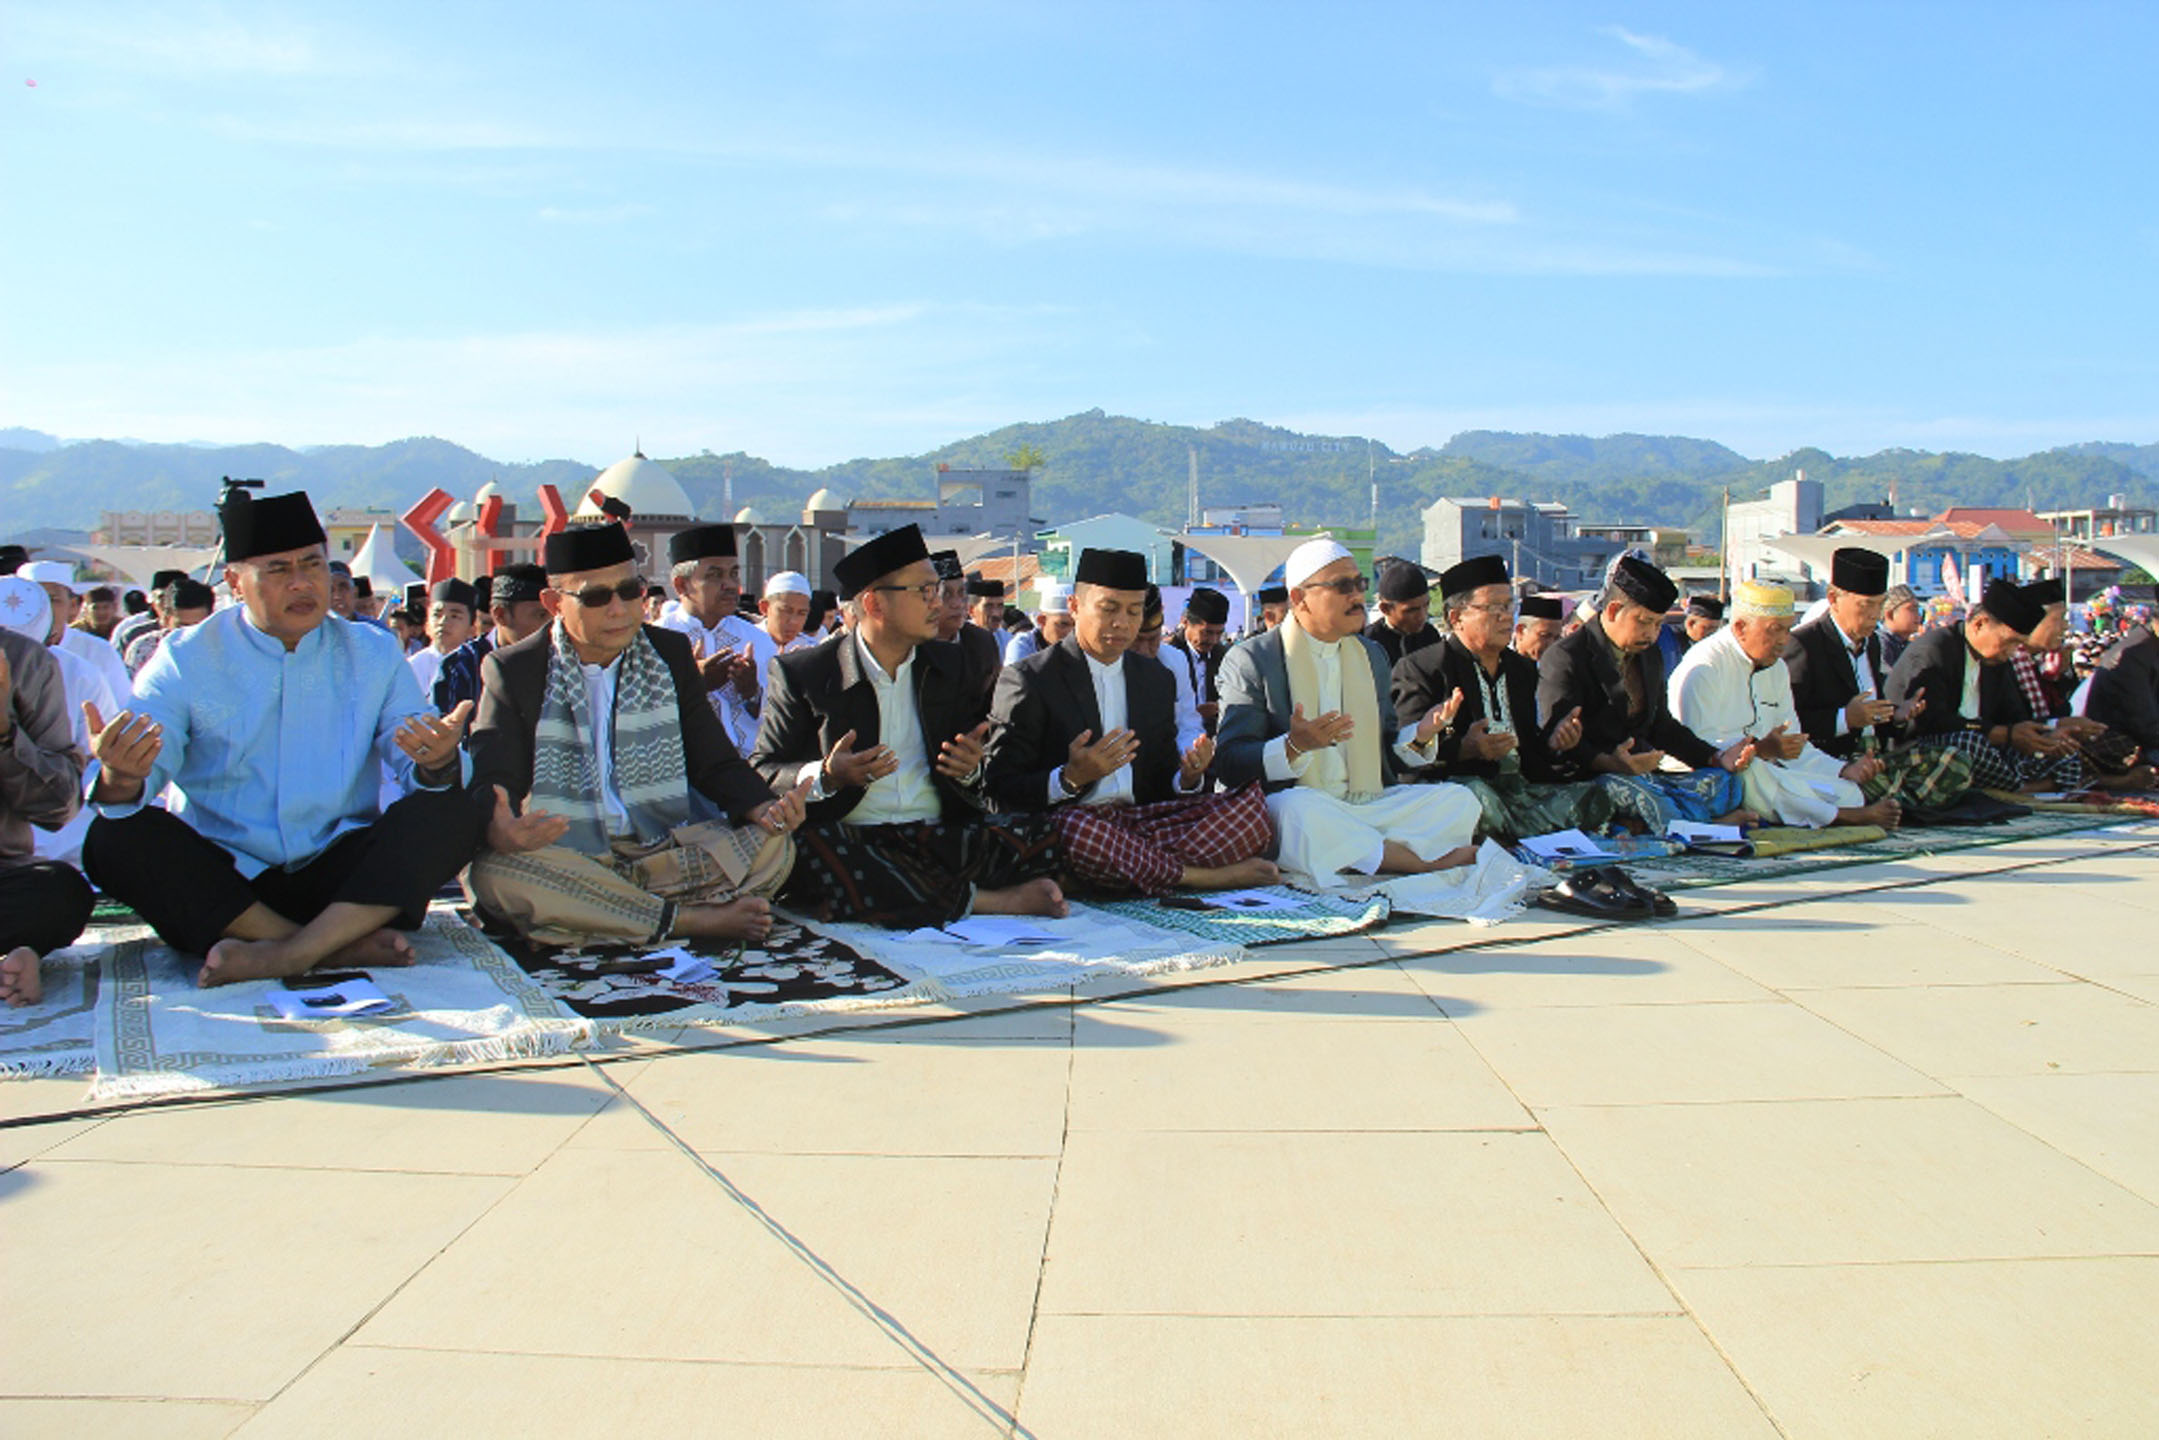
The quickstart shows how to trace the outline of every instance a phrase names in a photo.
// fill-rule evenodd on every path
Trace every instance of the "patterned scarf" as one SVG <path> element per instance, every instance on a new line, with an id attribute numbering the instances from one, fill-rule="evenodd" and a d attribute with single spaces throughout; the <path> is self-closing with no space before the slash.
<path id="1" fill-rule="evenodd" d="M 612 780 L 638 841 L 649 844 L 665 838 L 675 827 L 689 822 L 692 816 L 677 700 L 670 670 L 642 631 L 616 661 L 614 716 L 595 718 L 582 664 L 559 621 L 550 627 L 551 649 L 544 699 L 536 730 L 531 805 L 564 817 L 570 824 L 562 844 L 590 856 L 611 854 L 609 827 L 601 794 L 598 744 L 612 744 Z"/>
<path id="2" fill-rule="evenodd" d="M 2019 648 L 2012 657 L 2011 668 L 2034 718 L 2044 721 L 2052 716 L 2052 704 L 2043 687 L 2037 666 L 2029 651 Z"/>
<path id="3" fill-rule="evenodd" d="M 1360 635 L 1353 635 L 1334 644 L 1338 660 L 1342 710 L 1354 722 L 1351 738 L 1328 749 L 1312 752 L 1312 763 L 1302 783 L 1333 793 L 1340 787 L 1340 797 L 1355 805 L 1376 799 L 1384 789 L 1382 750 L 1389 738 L 1381 723 L 1369 659 Z M 1309 720 L 1326 712 L 1321 700 L 1318 655 L 1323 643 L 1311 638 L 1291 616 L 1280 625 L 1291 698 Z"/>

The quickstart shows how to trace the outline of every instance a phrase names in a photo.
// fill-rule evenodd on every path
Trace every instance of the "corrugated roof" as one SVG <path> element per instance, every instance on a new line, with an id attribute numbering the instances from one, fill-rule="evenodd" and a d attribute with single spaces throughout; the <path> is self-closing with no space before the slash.
<path id="1" fill-rule="evenodd" d="M 2053 526 L 2027 509 L 2017 508 L 1969 507 L 1950 507 L 1934 518 L 1936 522 L 1967 538 L 1993 524 L 2011 535 L 2054 535 Z"/>

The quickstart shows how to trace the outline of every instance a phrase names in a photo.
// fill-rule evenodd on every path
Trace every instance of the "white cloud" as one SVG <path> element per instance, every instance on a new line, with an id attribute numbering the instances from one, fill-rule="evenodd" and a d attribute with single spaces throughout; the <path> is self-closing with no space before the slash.
<path id="1" fill-rule="evenodd" d="M 1708 59 L 1666 38 L 1634 33 L 1614 25 L 1601 31 L 1631 52 L 1626 65 L 1537 67 L 1505 71 L 1494 77 L 1493 92 L 1503 98 L 1556 107 L 1607 110 L 1626 109 L 1640 96 L 1698 94 L 1739 88 L 1750 82 L 1751 76 Z"/>

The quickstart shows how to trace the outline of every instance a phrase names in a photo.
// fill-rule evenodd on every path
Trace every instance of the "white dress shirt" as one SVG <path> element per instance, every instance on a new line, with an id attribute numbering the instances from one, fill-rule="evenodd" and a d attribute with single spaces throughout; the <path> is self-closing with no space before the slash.
<path id="1" fill-rule="evenodd" d="M 1336 795 L 1347 790 L 1347 766 L 1338 744 L 1288 757 L 1288 734 L 1269 740 L 1262 752 L 1265 779 L 1276 782 L 1296 779 Z M 1306 636 L 1313 649 L 1320 690 L 1317 710 L 1307 712 L 1307 719 L 1343 709 L 1343 647 L 1361 638 L 1354 636 L 1345 641 L 1324 642 Z M 1414 722 L 1400 727 L 1393 740 L 1396 757 L 1408 768 L 1423 768 L 1434 762 L 1437 736 L 1421 751 L 1414 742 L 1418 724 Z M 1368 662 L 1360 643 L 1355 652 L 1361 664 Z"/>
<path id="2" fill-rule="evenodd" d="M 1829 616 L 1829 625 L 1838 638 L 1841 649 L 1851 666 L 1861 697 L 1871 700 L 1879 698 L 1871 668 L 1862 650 L 1855 655 L 1851 639 L 1842 630 L 1832 612 Z M 1845 711 L 1841 707 L 1834 716 L 1832 734 L 1839 736 L 1848 733 L 1850 727 Z"/>
<path id="3" fill-rule="evenodd" d="M 943 805 L 934 784 L 914 694 L 913 669 L 915 650 L 888 676 L 859 637 L 853 638 L 863 671 L 875 689 L 879 713 L 878 743 L 890 748 L 898 765 L 893 772 L 868 784 L 860 801 L 844 818 L 847 824 L 871 825 L 940 820 Z M 829 784 L 821 766 L 814 794 L 821 799 L 838 788 Z"/>
<path id="4" fill-rule="evenodd" d="M 689 636 L 697 653 L 708 658 L 722 650 L 740 652 L 747 649 L 754 659 L 757 655 L 757 637 L 764 634 L 761 627 L 738 615 L 724 615 L 714 626 L 705 626 L 685 609 L 678 609 L 671 615 L 664 614 L 658 626 Z M 731 682 L 709 692 L 708 697 L 731 742 L 741 755 L 748 755 L 755 744 L 759 723 L 760 700 L 748 700 Z M 758 661 L 756 670 L 761 701 L 764 663 Z"/>
<path id="5" fill-rule="evenodd" d="M 605 665 L 581 664 L 594 726 L 601 804 L 611 836 L 628 835 L 632 830 L 631 821 L 613 778 L 613 745 L 617 657 Z"/>

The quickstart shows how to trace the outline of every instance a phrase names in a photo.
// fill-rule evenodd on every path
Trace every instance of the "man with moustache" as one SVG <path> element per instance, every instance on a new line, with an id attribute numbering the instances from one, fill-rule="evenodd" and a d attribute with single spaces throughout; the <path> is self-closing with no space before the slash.
<path id="1" fill-rule="evenodd" d="M 1559 639 L 1566 619 L 1565 605 L 1557 595 L 1533 594 L 1524 596 L 1519 600 L 1518 617 L 1513 636 L 1512 649 L 1533 664 L 1539 662 L 1546 648 Z"/>
<path id="2" fill-rule="evenodd" d="M 979 675 L 985 692 L 995 685 L 997 674 L 1002 665 L 1002 647 L 995 636 L 970 622 L 966 578 L 956 550 L 932 552 L 931 560 L 941 582 L 938 640 L 957 643 L 973 670 Z"/>
<path id="3" fill-rule="evenodd" d="M 1363 632 L 1388 654 L 1390 665 L 1397 665 L 1407 656 L 1439 644 L 1441 637 L 1430 621 L 1430 584 L 1422 567 L 1405 560 L 1387 566 L 1379 575 L 1379 618 L 1371 622 Z"/>
<path id="4" fill-rule="evenodd" d="M 1173 666 L 1183 665 L 1207 734 L 1216 734 L 1220 716 L 1219 671 L 1227 651 L 1223 638 L 1229 615 L 1228 598 L 1210 587 L 1197 587 L 1190 593 L 1177 632 L 1166 641 L 1163 661 Z"/>
<path id="5" fill-rule="evenodd" d="M 492 576 L 487 605 L 493 626 L 487 633 L 475 636 L 444 657 L 431 695 L 438 712 L 446 714 L 458 704 L 470 700 L 477 706 L 482 690 L 482 666 L 486 656 L 498 648 L 512 644 L 545 627 L 551 618 L 542 600 L 547 583 L 544 567 L 528 561 L 506 565 Z"/>
<path id="6" fill-rule="evenodd" d="M 739 613 L 741 572 L 733 526 L 713 523 L 689 527 L 669 540 L 670 578 L 677 604 L 654 623 L 689 637 L 714 708 L 737 752 L 747 756 L 756 739 L 763 678 L 755 660 L 755 625 Z"/>

